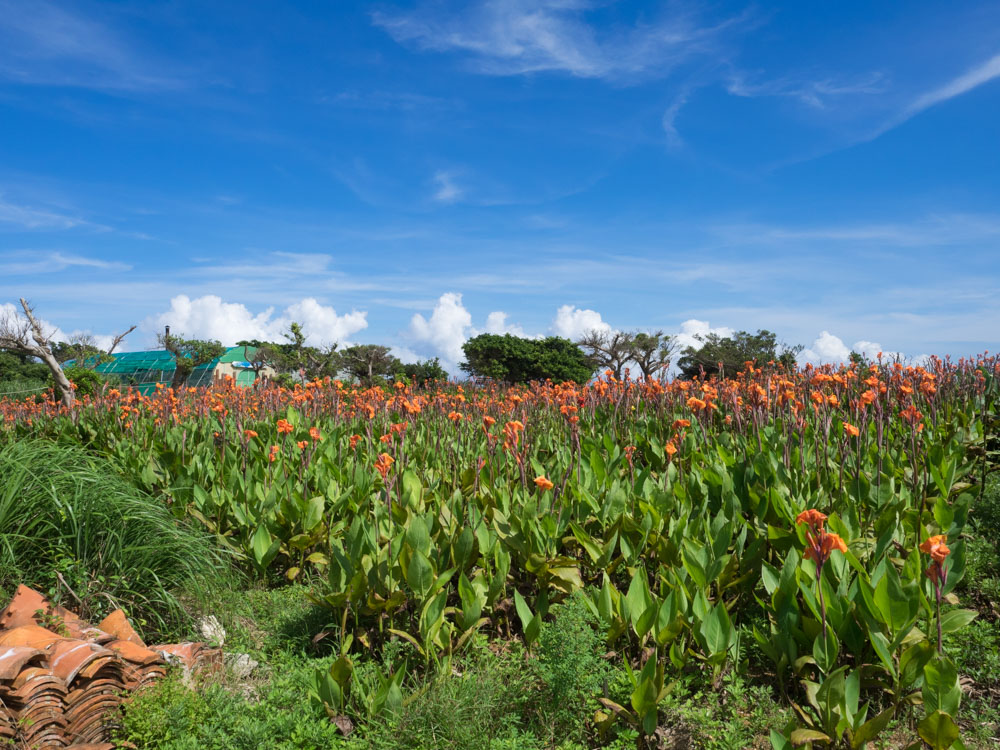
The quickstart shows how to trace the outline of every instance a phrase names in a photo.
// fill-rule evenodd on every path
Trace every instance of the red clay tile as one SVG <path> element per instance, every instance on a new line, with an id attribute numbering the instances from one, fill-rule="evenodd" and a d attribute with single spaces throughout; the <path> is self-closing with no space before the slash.
<path id="1" fill-rule="evenodd" d="M 44 662 L 45 654 L 39 649 L 26 646 L 9 646 L 0 648 L 0 681 L 13 681 L 23 668 L 28 665 L 40 666 Z"/>
<path id="2" fill-rule="evenodd" d="M 116 609 L 98 624 L 98 628 L 120 640 L 128 641 L 142 647 L 146 645 L 132 627 L 124 613 L 121 609 Z"/>

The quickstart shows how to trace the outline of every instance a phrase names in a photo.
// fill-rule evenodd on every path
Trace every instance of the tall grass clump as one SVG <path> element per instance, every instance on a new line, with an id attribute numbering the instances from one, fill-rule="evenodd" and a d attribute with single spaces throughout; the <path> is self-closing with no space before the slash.
<path id="1" fill-rule="evenodd" d="M 203 591 L 226 574 L 227 566 L 210 535 L 177 521 L 164 506 L 127 482 L 107 459 L 88 455 L 83 449 L 45 440 L 21 440 L 0 448 L 0 587 L 8 596 L 19 582 L 36 588 L 92 621 L 120 606 L 149 633 L 164 634 L 173 632 L 186 619 L 178 595 Z"/>

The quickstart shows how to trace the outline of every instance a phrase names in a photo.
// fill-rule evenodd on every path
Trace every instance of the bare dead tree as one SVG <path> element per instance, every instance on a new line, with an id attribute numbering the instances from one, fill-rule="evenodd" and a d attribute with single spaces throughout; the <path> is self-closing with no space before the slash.
<path id="1" fill-rule="evenodd" d="M 75 400 L 75 395 L 72 387 L 53 351 L 52 334 L 45 331 L 27 300 L 20 298 L 20 303 L 24 313 L 24 318 L 10 311 L 0 315 L 0 349 L 6 349 L 18 354 L 38 358 L 49 368 L 60 395 L 61 402 L 68 407 L 72 406 Z M 132 327 L 115 337 L 107 354 L 111 354 L 128 334 L 135 330 L 136 326 Z"/>
<path id="2" fill-rule="evenodd" d="M 671 359 L 677 347 L 676 342 L 662 331 L 657 331 L 652 333 L 638 332 L 633 334 L 631 345 L 631 358 L 639 367 L 645 380 L 649 381 L 658 376 L 670 365 Z"/>
<path id="3" fill-rule="evenodd" d="M 136 325 L 132 325 L 129 329 L 114 337 L 110 346 L 105 355 L 111 355 L 127 335 L 136 329 Z"/>
<path id="4" fill-rule="evenodd" d="M 611 369 L 616 379 L 621 379 L 626 365 L 632 357 L 632 346 L 633 334 L 623 331 L 605 331 L 594 329 L 585 334 L 577 343 L 594 362 L 602 369 Z"/>
<path id="5" fill-rule="evenodd" d="M 48 367 L 60 392 L 62 404 L 68 407 L 73 405 L 75 398 L 72 387 L 52 351 L 51 334 L 47 334 L 33 313 L 33 309 L 25 299 L 21 298 L 20 303 L 24 312 L 24 319 L 14 313 L 7 312 L 0 319 L 0 347 L 24 355 L 38 358 Z"/>

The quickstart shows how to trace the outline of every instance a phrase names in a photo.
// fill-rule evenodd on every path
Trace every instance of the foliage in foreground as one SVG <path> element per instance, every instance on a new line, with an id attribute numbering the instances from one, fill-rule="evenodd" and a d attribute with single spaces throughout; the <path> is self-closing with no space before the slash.
<path id="1" fill-rule="evenodd" d="M 32 430 L 106 446 L 139 481 L 167 496 L 178 516 L 197 518 L 229 544 L 260 577 L 322 575 L 314 600 L 328 610 L 336 659 L 313 679 L 312 691 L 331 717 L 399 715 L 406 681 L 435 673 L 447 676 L 479 634 L 520 636 L 533 655 L 543 648 L 544 626 L 567 598 L 580 595 L 624 679 L 622 690 L 602 696 L 592 726 L 600 736 L 632 731 L 651 744 L 664 728 L 664 711 L 686 673 L 698 672 L 716 690 L 753 647 L 763 655 L 796 718 L 771 736 L 774 745 L 862 746 L 902 718 L 934 748 L 958 746 L 959 678 L 944 639 L 968 626 L 977 613 L 950 607 L 965 571 L 968 511 L 997 448 L 988 433 L 995 416 L 997 359 L 909 368 L 896 365 L 788 372 L 773 366 L 724 382 L 601 381 L 586 387 L 539 385 L 524 389 L 362 390 L 322 381 L 293 391 L 164 393 L 150 399 L 114 393 L 81 411 L 34 424 Z M 366 673 L 363 655 L 407 643 L 412 654 Z M 14 412 L 12 435 L 26 430 L 22 412 Z"/>
<path id="2" fill-rule="evenodd" d="M 553 608 L 552 617 L 544 623 L 537 652 L 528 655 L 518 640 L 488 642 L 476 637 L 446 675 L 420 668 L 416 652 L 403 639 L 390 642 L 380 655 L 358 660 L 359 681 L 376 683 L 380 673 L 405 660 L 415 666 L 401 684 L 399 709 L 370 716 L 361 704 L 351 706 L 352 732 L 346 739 L 325 715 L 301 699 L 316 669 L 327 670 L 332 661 L 310 638 L 323 621 L 323 612 L 311 607 L 301 586 L 280 589 L 236 591 L 221 595 L 215 609 L 230 632 L 229 648 L 249 651 L 262 665 L 249 679 L 239 680 L 229 676 L 188 689 L 176 678 L 139 697 L 126 713 L 122 738 L 148 750 L 233 750 L 246 747 L 370 749 L 385 750 L 453 748 L 457 750 L 537 750 L 544 747 L 577 750 L 587 747 L 634 749 L 638 734 L 625 727 L 598 737 L 591 719 L 603 692 L 622 700 L 629 690 L 627 673 L 601 652 L 600 635 L 592 628 L 585 603 L 578 596 Z M 677 745 L 720 750 L 752 746 L 766 736 L 769 727 L 787 720 L 767 685 L 752 686 L 738 675 L 728 676 L 718 691 L 711 691 L 694 675 L 685 676 L 666 704 L 663 739 Z"/>
<path id="3" fill-rule="evenodd" d="M 180 522 L 163 506 L 119 476 L 113 463 L 88 455 L 78 447 L 48 441 L 23 439 L 0 447 L 0 588 L 8 595 L 19 582 L 34 586 L 92 621 L 119 605 L 150 632 L 163 632 L 177 626 L 183 611 L 174 593 L 181 588 L 194 589 L 218 576 L 221 558 L 212 539 L 201 530 Z"/>

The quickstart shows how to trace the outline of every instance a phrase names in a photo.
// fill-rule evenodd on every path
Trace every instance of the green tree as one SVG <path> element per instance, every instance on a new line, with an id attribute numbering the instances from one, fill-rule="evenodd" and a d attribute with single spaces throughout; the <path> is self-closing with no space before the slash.
<path id="1" fill-rule="evenodd" d="M 182 387 L 195 368 L 210 362 L 225 353 L 226 349 L 218 340 L 185 339 L 168 333 L 158 335 L 158 342 L 172 355 L 175 366 L 171 387 L 176 388 Z"/>
<path id="2" fill-rule="evenodd" d="M 29 355 L 9 350 L 0 350 L 0 384 L 15 381 L 44 381 L 50 372 L 47 367 Z"/>
<path id="3" fill-rule="evenodd" d="M 490 378 L 509 383 L 519 383 L 549 379 L 558 382 L 568 381 L 585 382 L 592 376 L 594 369 L 593 361 L 572 341 L 562 338 L 528 339 L 506 334 L 482 334 L 466 341 L 462 348 L 467 360 L 459 366 L 463 371 L 474 376 Z"/>
<path id="4" fill-rule="evenodd" d="M 439 380 L 443 381 L 448 379 L 448 373 L 444 370 L 440 364 L 439 358 L 436 357 L 431 359 L 412 363 L 402 364 L 401 369 L 397 370 L 396 375 L 405 377 L 409 382 L 417 385 L 421 385 L 429 381 Z"/>
<path id="5" fill-rule="evenodd" d="M 105 355 L 104 351 L 97 346 L 92 336 L 87 335 L 73 336 L 69 342 L 54 342 L 52 346 L 53 354 L 61 364 L 69 360 L 74 360 L 76 365 L 83 367 L 85 362 L 94 359 L 98 359 Z"/>
<path id="6" fill-rule="evenodd" d="M 336 375 L 341 366 L 341 358 L 336 343 L 324 348 L 317 347 L 305 344 L 307 337 L 299 323 L 293 321 L 283 335 L 285 342 L 269 342 L 256 339 L 238 341 L 236 346 L 254 347 L 257 351 L 247 359 L 258 374 L 265 367 L 271 367 L 279 374 L 295 374 L 307 380 L 319 377 Z"/>
<path id="7" fill-rule="evenodd" d="M 347 348 L 340 352 L 340 361 L 342 369 L 362 383 L 367 384 L 373 383 L 375 379 L 387 377 L 401 370 L 403 366 L 401 362 L 390 353 L 390 348 L 386 346 L 368 344 L 366 345 L 355 345 Z"/>
<path id="8" fill-rule="evenodd" d="M 746 362 L 754 362 L 758 367 L 773 361 L 790 368 L 795 366 L 797 354 L 804 348 L 800 345 L 792 347 L 779 343 L 775 333 L 762 329 L 754 333 L 739 331 L 729 337 L 723 337 L 713 333 L 703 336 L 696 336 L 702 343 L 701 348 L 687 347 L 678 362 L 682 377 L 688 379 L 699 376 L 703 371 L 706 376 L 717 375 L 724 377 L 732 376 L 746 368 Z"/>

